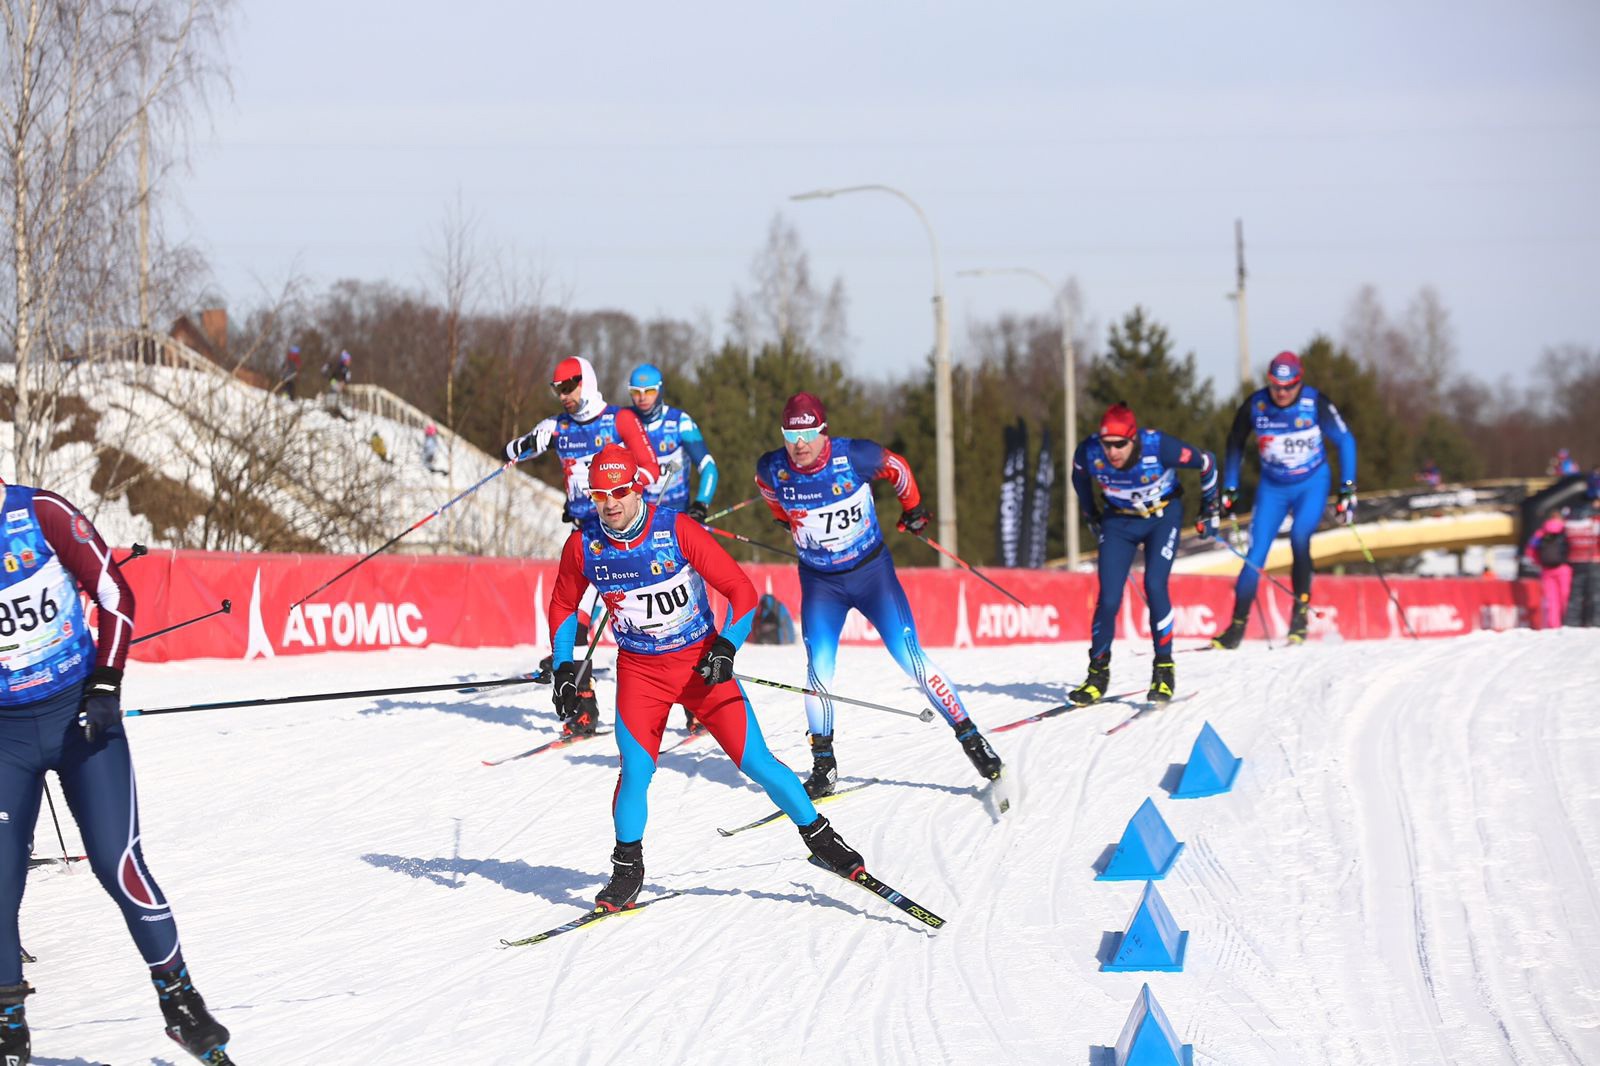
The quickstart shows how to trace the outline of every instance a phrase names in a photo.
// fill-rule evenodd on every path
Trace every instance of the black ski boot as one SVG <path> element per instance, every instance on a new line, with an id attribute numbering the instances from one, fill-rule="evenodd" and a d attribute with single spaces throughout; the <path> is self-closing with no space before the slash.
<path id="1" fill-rule="evenodd" d="M 992 780 L 997 779 L 1001 776 L 1003 765 L 1001 759 L 975 725 L 969 722 L 955 735 L 965 752 L 982 777 Z"/>
<path id="2" fill-rule="evenodd" d="M 599 712 L 596 698 L 591 685 L 584 691 L 579 691 L 578 712 L 564 723 L 564 736 L 595 736 L 599 721 Z"/>
<path id="3" fill-rule="evenodd" d="M 844 842 L 825 817 L 819 816 L 815 822 L 799 828 L 800 835 L 813 856 L 835 873 L 852 880 L 856 873 L 865 869 L 863 857 Z"/>
<path id="4" fill-rule="evenodd" d="M 28 1066 L 31 1054 L 31 1038 L 25 1015 L 24 998 L 33 990 L 25 981 L 16 985 L 0 987 L 0 1063 Z"/>
<path id="5" fill-rule="evenodd" d="M 810 734 L 810 741 L 813 757 L 813 766 L 811 775 L 803 784 L 808 797 L 814 800 L 830 794 L 834 791 L 838 778 L 836 761 L 834 755 L 832 734 Z"/>
<path id="6" fill-rule="evenodd" d="M 1146 697 L 1150 702 L 1165 703 L 1172 699 L 1175 691 L 1175 664 L 1170 660 L 1156 660 L 1153 667 L 1151 684 Z"/>
<path id="7" fill-rule="evenodd" d="M 1227 629 L 1222 633 L 1212 638 L 1211 644 L 1214 649 L 1231 650 L 1237 649 L 1243 638 L 1248 620 L 1248 605 L 1246 605 L 1243 614 L 1235 614 Z"/>
<path id="8" fill-rule="evenodd" d="M 1299 594 L 1295 599 L 1292 609 L 1287 640 L 1292 644 L 1304 644 L 1307 636 L 1309 609 L 1309 594 Z"/>
<path id="9" fill-rule="evenodd" d="M 1106 696 L 1109 686 L 1109 669 L 1110 655 L 1109 651 L 1097 657 L 1091 657 L 1089 670 L 1086 680 L 1068 693 L 1068 700 L 1077 706 L 1087 706 L 1096 702 Z"/>
<path id="10" fill-rule="evenodd" d="M 553 655 L 549 655 L 542 659 L 537 670 L 532 676 L 532 681 L 537 684 L 551 684 L 554 676 Z"/>
<path id="11" fill-rule="evenodd" d="M 629 843 L 617 842 L 612 855 L 613 873 L 610 881 L 596 896 L 596 908 L 614 912 L 634 906 L 643 883 L 644 871 L 642 859 L 642 840 Z"/>
<path id="12" fill-rule="evenodd" d="M 180 963 L 175 969 L 152 973 L 152 981 L 158 994 L 168 1036 L 195 1057 L 206 1063 L 225 1064 L 230 1061 L 226 1054 L 226 1045 L 230 1037 L 229 1031 L 209 1013 L 201 996 L 192 984 L 185 965 Z"/>

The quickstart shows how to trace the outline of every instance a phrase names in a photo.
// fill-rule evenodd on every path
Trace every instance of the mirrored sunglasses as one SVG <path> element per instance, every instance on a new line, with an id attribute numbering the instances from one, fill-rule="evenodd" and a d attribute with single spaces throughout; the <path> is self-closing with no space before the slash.
<path id="1" fill-rule="evenodd" d="M 1131 439 L 1125 438 L 1111 438 L 1101 437 L 1101 443 L 1105 448 L 1112 449 L 1120 449 L 1128 446 L 1132 443 Z"/>
<path id="2" fill-rule="evenodd" d="M 794 430 L 788 429 L 782 429 L 784 440 L 789 443 L 809 443 L 815 441 L 823 431 L 821 427 Z"/>
<path id="3" fill-rule="evenodd" d="M 575 391 L 581 387 L 582 381 L 582 377 L 574 377 L 563 381 L 552 383 L 552 391 L 559 395 L 567 395 Z"/>
<path id="4" fill-rule="evenodd" d="M 652 387 L 630 387 L 630 393 L 635 400 L 655 398 L 660 392 L 658 387 L 650 386 Z"/>
<path id="5" fill-rule="evenodd" d="M 589 488 L 588 495 L 592 501 L 599 503 L 608 497 L 618 500 L 626 498 L 635 488 L 632 484 L 627 483 L 608 489 Z"/>

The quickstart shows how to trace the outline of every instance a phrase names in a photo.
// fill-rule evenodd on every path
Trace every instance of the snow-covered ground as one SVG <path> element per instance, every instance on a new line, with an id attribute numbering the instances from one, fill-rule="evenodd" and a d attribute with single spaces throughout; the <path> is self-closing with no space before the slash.
<path id="1" fill-rule="evenodd" d="M 327 1063 L 1087 1063 L 1091 1046 L 1112 1044 L 1146 979 L 1201 1064 L 1600 1063 L 1600 644 L 1594 631 L 1515 632 L 1454 639 L 1179 655 L 1179 686 L 1199 695 L 1108 737 L 1127 709 L 1103 705 L 995 736 L 1022 791 L 1019 804 L 997 822 L 974 795 L 977 778 L 944 726 L 841 707 L 837 748 L 844 777 L 883 782 L 824 809 L 877 873 L 950 920 L 929 936 L 868 895 L 811 867 L 787 822 L 724 840 L 715 833 L 771 809 L 708 740 L 664 755 L 653 786 L 646 893 L 677 889 L 683 896 L 537 946 L 500 951 L 498 938 L 528 935 L 580 915 L 607 872 L 616 748 L 609 737 L 491 769 L 480 761 L 527 749 L 556 731 L 545 688 L 209 712 L 132 720 L 148 860 L 174 905 L 197 984 L 235 1035 L 231 1051 L 246 1066 Z M 33 872 L 22 914 L 37 1064 L 178 1063 L 119 915 L 87 870 Z M 241 663 L 133 664 L 126 688 L 130 707 L 501 675 L 530 667 L 536 651 L 432 649 Z M 1186 848 L 1160 890 L 1190 942 L 1182 974 L 1099 974 L 1102 935 L 1123 929 L 1143 885 L 1094 882 L 1093 866 L 1150 795 Z M 937 651 L 986 727 L 1053 705 L 1085 666 L 1082 646 Z M 1174 802 L 1157 786 L 1208 719 L 1245 763 L 1231 794 Z M 842 648 L 841 692 L 916 708 L 910 687 L 879 648 Z M 798 698 L 753 688 L 759 718 L 780 758 L 807 766 Z M 750 647 L 738 657 L 741 671 L 798 683 L 804 663 L 797 649 Z M 1115 690 L 1141 687 L 1150 660 L 1130 646 L 1117 651 Z M 47 820 L 36 834 L 41 854 L 55 843 Z"/>

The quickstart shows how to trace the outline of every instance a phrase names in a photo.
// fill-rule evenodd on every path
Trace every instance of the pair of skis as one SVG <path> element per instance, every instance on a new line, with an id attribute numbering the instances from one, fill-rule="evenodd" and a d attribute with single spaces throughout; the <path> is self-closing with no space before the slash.
<path id="1" fill-rule="evenodd" d="M 1012 730 L 1065 714 L 1110 704 L 1131 704 L 1136 708 L 1131 715 L 1105 731 L 1105 735 L 1111 735 L 1121 731 L 1140 718 L 1168 706 L 1193 698 L 1198 692 L 1191 691 L 1167 701 L 1154 701 L 1146 699 L 1136 699 L 1143 694 L 1135 690 L 1129 692 L 1103 698 L 1091 704 L 1080 705 L 1069 703 L 1056 706 L 1023 719 L 994 728 L 991 732 L 998 733 Z"/>
<path id="2" fill-rule="evenodd" d="M 910 918 L 931 930 L 939 930 L 946 924 L 946 920 L 898 891 L 868 872 L 863 868 L 848 876 L 837 872 L 812 855 L 808 860 L 816 867 L 860 887 L 871 894 L 901 911 Z M 564 924 L 531 936 L 515 940 L 501 939 L 500 946 L 505 949 L 535 945 L 567 933 L 584 928 L 609 918 L 634 914 L 647 907 L 684 894 L 681 890 L 673 890 L 640 902 L 622 910 L 613 911 L 598 907 Z"/>

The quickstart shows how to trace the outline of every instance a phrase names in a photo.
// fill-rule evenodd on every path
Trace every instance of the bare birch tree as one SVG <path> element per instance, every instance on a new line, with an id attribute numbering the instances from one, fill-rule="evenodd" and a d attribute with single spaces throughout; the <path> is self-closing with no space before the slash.
<path id="1" fill-rule="evenodd" d="M 149 207 L 148 171 L 140 166 L 141 130 L 150 127 L 181 135 L 206 87 L 221 73 L 215 57 L 225 0 L 0 0 L 6 38 L 0 56 L 0 192 L 11 211 L 7 269 L 0 272 L 0 339 L 14 362 L 13 449 L 18 480 L 34 483 L 41 479 L 63 390 L 108 330 L 135 324 L 145 302 L 148 269 L 141 269 L 140 211 Z"/>

